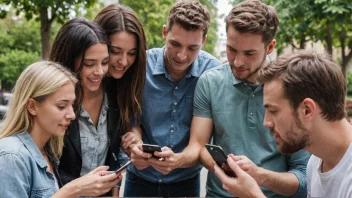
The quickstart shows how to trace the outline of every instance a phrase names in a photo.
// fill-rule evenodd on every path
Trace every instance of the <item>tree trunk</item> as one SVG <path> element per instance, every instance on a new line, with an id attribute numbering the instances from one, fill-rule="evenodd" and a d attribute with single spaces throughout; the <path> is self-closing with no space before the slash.
<path id="1" fill-rule="evenodd" d="M 330 21 L 327 21 L 326 37 L 327 51 L 328 53 L 332 55 L 333 49 L 332 39 L 332 35 Z"/>
<path id="2" fill-rule="evenodd" d="M 42 59 L 44 60 L 48 60 L 51 48 L 50 43 L 50 38 L 51 22 L 48 17 L 48 8 L 46 7 L 42 7 L 41 9 L 40 7 L 40 12 L 41 30 L 41 47 Z"/>
<path id="3" fill-rule="evenodd" d="M 305 49 L 306 37 L 304 33 L 302 32 L 301 31 L 300 38 L 300 49 Z"/>
<path id="4" fill-rule="evenodd" d="M 348 54 L 346 54 L 346 35 L 347 37 L 345 30 L 342 30 L 341 34 L 340 35 L 341 52 L 341 63 L 342 71 L 345 77 L 346 77 L 348 63 L 349 63 L 352 57 L 352 49 L 348 49 L 350 50 Z"/>

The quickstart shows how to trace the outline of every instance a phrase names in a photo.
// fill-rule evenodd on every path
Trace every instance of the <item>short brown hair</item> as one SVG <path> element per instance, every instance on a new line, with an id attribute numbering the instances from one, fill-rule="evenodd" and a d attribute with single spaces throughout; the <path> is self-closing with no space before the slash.
<path id="1" fill-rule="evenodd" d="M 199 2 L 195 1 L 191 1 L 181 0 L 174 4 L 169 13 L 168 19 L 166 27 L 167 32 L 169 32 L 174 24 L 178 24 L 179 25 L 186 30 L 189 31 L 203 30 L 203 37 L 205 37 L 207 33 L 210 23 L 210 15 L 208 9 Z"/>
<path id="2" fill-rule="evenodd" d="M 262 38 L 265 45 L 272 41 L 274 37 L 279 24 L 279 19 L 277 14 L 274 8 L 261 2 L 258 0 L 247 0 L 238 4 L 232 9 L 228 15 L 225 20 L 226 24 L 226 33 L 231 25 L 237 32 L 243 33 L 249 33 L 258 35 L 262 35 Z"/>
<path id="3" fill-rule="evenodd" d="M 340 66 L 333 62 L 331 56 L 326 53 L 322 54 L 318 54 L 314 52 L 304 50 L 300 50 L 293 53 L 287 54 L 280 57 L 275 61 L 265 66 L 258 72 L 257 81 L 264 84 L 269 82 L 276 78 L 282 79 L 284 84 L 283 87 L 284 96 L 289 100 L 292 107 L 295 111 L 301 102 L 306 98 L 310 98 L 316 102 L 322 110 L 322 117 L 329 121 L 335 121 L 344 119 L 346 115 L 345 108 L 346 86 L 345 79 Z"/>

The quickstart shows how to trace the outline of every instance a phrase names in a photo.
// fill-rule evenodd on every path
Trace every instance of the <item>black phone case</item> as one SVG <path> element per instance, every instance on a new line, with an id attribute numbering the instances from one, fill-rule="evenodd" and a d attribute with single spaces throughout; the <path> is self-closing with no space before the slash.
<path id="1" fill-rule="evenodd" d="M 205 146 L 208 151 L 213 158 L 215 162 L 216 162 L 219 167 L 222 167 L 222 164 L 227 162 L 227 156 L 226 156 L 221 148 L 222 147 L 206 144 Z"/>
<path id="2" fill-rule="evenodd" d="M 157 145 L 142 145 L 143 151 L 147 153 L 149 153 L 153 155 L 153 157 L 158 158 L 160 157 L 155 156 L 154 153 L 155 151 L 162 152 L 161 148 Z"/>

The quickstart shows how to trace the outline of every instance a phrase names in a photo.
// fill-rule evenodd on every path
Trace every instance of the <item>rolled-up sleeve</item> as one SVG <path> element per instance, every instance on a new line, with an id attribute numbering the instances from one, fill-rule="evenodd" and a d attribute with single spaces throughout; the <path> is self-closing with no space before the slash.
<path id="1" fill-rule="evenodd" d="M 288 161 L 288 165 L 289 169 L 288 172 L 295 174 L 298 179 L 299 183 L 299 187 L 297 191 L 292 197 L 298 198 L 303 197 L 307 197 L 307 183 L 306 170 L 308 161 L 311 155 L 310 153 L 304 150 L 301 150 L 291 155 L 287 155 Z"/>
<path id="2" fill-rule="evenodd" d="M 0 153 L 0 185 L 1 183 L 0 192 L 0 197 L 12 198 L 25 197 L 30 197 L 30 174 L 29 168 L 24 159 L 17 154 L 9 153 Z"/>

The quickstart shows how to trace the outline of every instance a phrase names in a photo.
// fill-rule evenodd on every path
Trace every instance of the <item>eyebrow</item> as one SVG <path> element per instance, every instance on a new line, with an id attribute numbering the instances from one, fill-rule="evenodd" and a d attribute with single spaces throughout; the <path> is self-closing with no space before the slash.
<path id="1" fill-rule="evenodd" d="M 193 47 L 191 48 L 196 47 L 200 47 L 200 45 L 194 44 L 187 46 L 189 47 Z M 170 41 L 174 42 L 180 45 L 181 45 L 178 41 L 170 39 Z"/>
<path id="2" fill-rule="evenodd" d="M 95 59 L 84 59 L 84 62 L 94 62 L 98 60 Z M 109 58 L 109 56 L 108 56 L 103 59 L 104 60 L 105 60 Z"/>
<path id="3" fill-rule="evenodd" d="M 120 50 L 122 50 L 122 48 L 120 47 L 111 45 L 111 47 L 116 48 Z M 127 51 L 136 50 L 137 50 L 137 48 L 134 48 L 129 50 Z"/>
<path id="4" fill-rule="evenodd" d="M 264 104 L 264 108 L 271 108 L 269 107 L 273 108 L 278 107 L 276 105 L 268 104 Z"/>
<path id="5" fill-rule="evenodd" d="M 259 50 L 255 49 L 250 49 L 248 50 L 244 50 L 243 52 L 247 53 L 256 52 Z M 231 46 L 227 44 L 227 48 L 228 47 L 233 50 L 237 50 L 236 51 L 238 50 L 236 49 Z"/>

